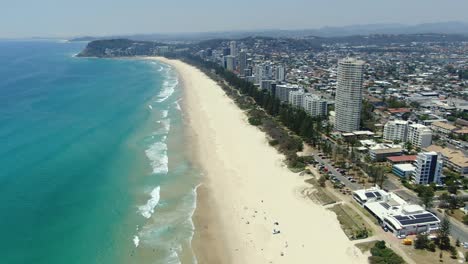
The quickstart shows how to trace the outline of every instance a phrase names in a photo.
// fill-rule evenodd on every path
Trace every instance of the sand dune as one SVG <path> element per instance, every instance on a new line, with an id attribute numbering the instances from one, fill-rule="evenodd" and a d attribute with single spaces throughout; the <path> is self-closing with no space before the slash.
<path id="1" fill-rule="evenodd" d="M 184 88 L 183 108 L 194 147 L 193 152 L 204 172 L 204 183 L 199 189 L 197 209 L 194 218 L 196 229 L 194 248 L 200 263 L 286 263 L 290 264 L 313 263 L 367 263 L 366 257 L 350 242 L 342 231 L 334 214 L 309 200 L 301 197 L 301 190 L 309 186 L 304 183 L 304 178 L 289 171 L 283 164 L 283 157 L 273 148 L 269 146 L 263 132 L 247 123 L 245 114 L 228 98 L 220 87 L 199 70 L 180 61 L 156 58 L 175 67 L 181 77 Z"/>

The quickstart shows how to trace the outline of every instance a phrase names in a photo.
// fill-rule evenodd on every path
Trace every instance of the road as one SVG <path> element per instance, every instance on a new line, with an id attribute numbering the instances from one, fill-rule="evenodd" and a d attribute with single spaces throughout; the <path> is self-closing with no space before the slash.
<path id="1" fill-rule="evenodd" d="M 353 190 L 363 189 L 363 186 L 357 183 L 350 182 L 347 178 L 340 173 L 331 165 L 329 160 L 327 159 L 322 158 L 317 154 L 319 153 L 313 153 L 313 155 L 317 161 L 324 165 L 332 175 L 336 177 L 338 179 L 350 189 Z"/>

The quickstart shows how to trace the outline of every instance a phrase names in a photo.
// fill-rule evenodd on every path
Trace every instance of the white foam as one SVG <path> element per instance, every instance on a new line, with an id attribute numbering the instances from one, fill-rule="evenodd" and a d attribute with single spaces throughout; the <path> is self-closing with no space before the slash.
<path id="1" fill-rule="evenodd" d="M 163 110 L 161 114 L 162 118 L 167 118 L 168 114 L 168 110 Z"/>
<path id="2" fill-rule="evenodd" d="M 145 205 L 139 207 L 139 210 L 142 216 L 146 218 L 150 218 L 154 212 L 155 207 L 156 207 L 159 202 L 160 198 L 160 186 L 157 186 L 157 187 L 153 189 L 151 193 L 151 197 L 147 202 Z"/>
<path id="3" fill-rule="evenodd" d="M 149 109 L 153 110 L 152 109 L 154 108 L 150 105 L 148 105 Z"/>
<path id="4" fill-rule="evenodd" d="M 175 88 L 178 84 L 179 83 L 177 78 L 173 79 L 164 81 L 162 91 L 159 93 L 158 98 L 156 101 L 157 102 L 163 102 L 166 100 L 174 93 L 175 89 Z"/>
<path id="5" fill-rule="evenodd" d="M 136 234 L 133 239 L 134 244 L 136 248 L 139 246 L 140 239 L 139 238 Z"/>
<path id="6" fill-rule="evenodd" d="M 152 145 L 145 152 L 147 156 L 151 162 L 151 165 L 153 169 L 153 173 L 158 174 L 166 174 L 168 171 L 168 166 L 167 145 L 163 142 L 157 142 Z"/>
<path id="7" fill-rule="evenodd" d="M 180 99 L 176 101 L 175 104 L 176 109 L 180 111 L 182 110 L 180 105 L 179 102 L 181 99 Z"/>

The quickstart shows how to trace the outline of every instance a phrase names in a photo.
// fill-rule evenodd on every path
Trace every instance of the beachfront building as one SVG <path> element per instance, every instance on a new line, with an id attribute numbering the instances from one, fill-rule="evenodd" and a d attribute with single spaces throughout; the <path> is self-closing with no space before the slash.
<path id="1" fill-rule="evenodd" d="M 353 198 L 372 215 L 375 217 L 383 228 L 387 229 L 397 236 L 405 236 L 427 232 L 429 233 L 438 230 L 441 221 L 433 214 L 427 211 L 419 205 L 409 204 L 395 193 L 391 193 L 375 188 L 359 190 L 353 191 Z"/>
<path id="2" fill-rule="evenodd" d="M 290 92 L 301 90 L 303 89 L 296 85 L 285 84 L 283 85 L 276 85 L 275 93 L 275 97 L 280 100 L 281 103 L 288 103 L 289 101 L 289 96 Z"/>
<path id="3" fill-rule="evenodd" d="M 326 116 L 327 114 L 327 101 L 322 99 L 318 96 L 313 94 L 308 93 L 304 95 L 303 100 L 303 104 L 302 106 L 306 112 L 310 115 L 314 117 L 322 116 Z"/>
<path id="4" fill-rule="evenodd" d="M 243 50 L 239 52 L 238 60 L 239 72 L 240 74 L 246 76 L 250 76 L 248 75 L 244 75 L 246 74 L 247 64 L 247 55 L 246 51 Z"/>
<path id="5" fill-rule="evenodd" d="M 358 130 L 360 126 L 360 119 L 362 103 L 363 77 L 363 70 L 364 62 L 356 59 L 348 58 L 339 61 L 338 66 L 338 72 L 336 93 L 335 100 L 335 110 L 336 114 L 335 125 L 336 130 L 344 132 L 350 132 Z"/>
<path id="6" fill-rule="evenodd" d="M 419 153 L 415 164 L 415 170 L 412 181 L 416 184 L 421 184 L 440 183 L 440 179 L 441 177 L 443 164 L 442 157 L 436 152 L 423 152 Z"/>
<path id="7" fill-rule="evenodd" d="M 236 70 L 236 60 L 235 56 L 231 55 L 227 55 L 226 57 L 225 55 L 226 65 L 226 69 L 232 71 Z"/>
<path id="8" fill-rule="evenodd" d="M 405 142 L 407 139 L 408 121 L 400 120 L 395 120 L 393 121 L 389 121 L 385 124 L 384 129 L 383 138 L 386 140 L 394 141 Z"/>
<path id="9" fill-rule="evenodd" d="M 303 104 L 303 100 L 305 95 L 305 93 L 303 89 L 300 89 L 296 91 L 291 91 L 289 94 L 289 104 L 293 106 L 298 108 L 302 108 Z"/>
<path id="10" fill-rule="evenodd" d="M 407 141 L 411 143 L 413 147 L 418 148 L 424 148 L 430 146 L 432 142 L 432 130 L 429 128 L 423 125 L 419 124 L 412 124 L 408 126 L 408 137 Z"/>

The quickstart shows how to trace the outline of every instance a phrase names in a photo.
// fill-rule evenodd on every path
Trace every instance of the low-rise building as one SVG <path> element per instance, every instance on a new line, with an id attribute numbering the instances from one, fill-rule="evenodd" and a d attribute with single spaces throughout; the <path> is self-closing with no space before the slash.
<path id="1" fill-rule="evenodd" d="M 400 156 L 395 156 L 387 157 L 387 159 L 390 163 L 394 164 L 411 163 L 415 162 L 417 158 L 417 155 L 404 155 Z"/>
<path id="2" fill-rule="evenodd" d="M 385 161 L 386 157 L 397 156 L 402 155 L 403 151 L 401 147 L 390 147 L 378 145 L 374 146 L 369 149 L 369 153 L 371 160 L 379 162 Z"/>
<path id="3" fill-rule="evenodd" d="M 431 126 L 432 131 L 433 131 L 436 133 L 447 135 L 448 135 L 454 132 L 457 128 L 456 126 L 449 124 L 445 122 L 433 122 Z"/>
<path id="4" fill-rule="evenodd" d="M 392 172 L 397 176 L 401 178 L 408 179 L 410 179 L 411 175 L 415 172 L 415 166 L 409 163 L 405 163 L 401 164 L 396 164 L 392 166 Z"/>
<path id="5" fill-rule="evenodd" d="M 365 190 L 358 190 L 353 192 L 353 198 L 371 214 L 375 217 L 383 228 L 387 229 L 397 236 L 404 236 L 418 234 L 424 232 L 430 233 L 439 229 L 440 221 L 435 215 L 427 211 L 419 205 L 409 204 L 396 194 L 386 192 L 377 188 L 373 188 Z"/>
<path id="6" fill-rule="evenodd" d="M 459 173 L 463 175 L 468 175 L 468 159 L 462 151 L 443 147 L 435 145 L 432 145 L 426 148 L 425 147 L 425 151 L 433 151 L 441 154 L 443 162 L 444 167 L 446 167 Z"/>

